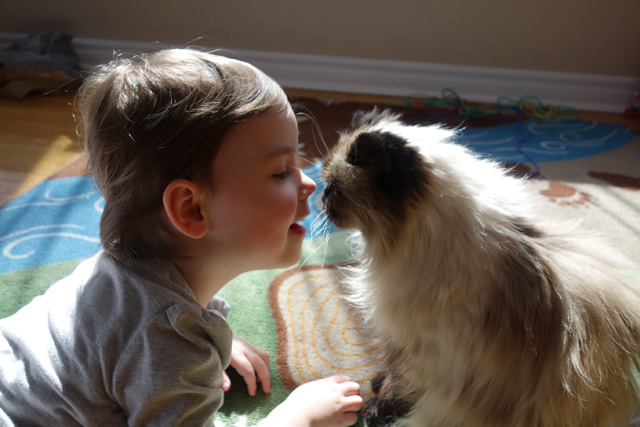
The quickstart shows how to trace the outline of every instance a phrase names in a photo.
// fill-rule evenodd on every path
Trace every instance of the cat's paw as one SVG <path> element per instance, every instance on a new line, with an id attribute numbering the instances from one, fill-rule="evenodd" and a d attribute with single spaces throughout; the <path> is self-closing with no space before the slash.
<path id="1" fill-rule="evenodd" d="M 364 400 L 362 411 L 363 415 L 367 422 L 367 427 L 384 427 L 393 424 L 398 417 L 393 408 L 389 405 L 385 405 L 384 402 L 380 401 L 377 396 L 373 396 Z"/>

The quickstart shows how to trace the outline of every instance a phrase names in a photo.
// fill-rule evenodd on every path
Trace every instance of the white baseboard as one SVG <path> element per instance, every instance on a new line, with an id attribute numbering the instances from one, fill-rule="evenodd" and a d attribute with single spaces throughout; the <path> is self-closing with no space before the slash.
<path id="1" fill-rule="evenodd" d="M 403 97 L 415 93 L 439 97 L 444 88 L 451 88 L 465 100 L 481 102 L 495 102 L 501 96 L 517 99 L 523 96 L 534 96 L 544 103 L 568 106 L 582 110 L 622 113 L 632 102 L 638 81 L 635 77 L 480 67 L 415 62 L 285 53 L 234 49 L 219 52 L 225 55 L 241 59 L 254 64 L 287 88 L 349 93 L 397 96 Z M 75 38 L 73 44 L 84 70 L 114 58 L 114 52 L 149 52 L 172 46 L 156 43 L 146 43 Z M 20 34 L 0 33 L 0 49 L 25 35 Z"/>

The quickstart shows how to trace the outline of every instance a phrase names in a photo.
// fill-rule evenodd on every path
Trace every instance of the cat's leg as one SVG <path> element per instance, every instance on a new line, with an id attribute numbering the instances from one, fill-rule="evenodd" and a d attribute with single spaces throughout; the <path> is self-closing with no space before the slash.
<path id="1" fill-rule="evenodd" d="M 374 396 L 365 399 L 362 411 L 369 427 L 383 427 L 391 425 L 397 420 L 407 415 L 412 408 L 413 404 L 404 394 L 402 388 L 402 383 L 396 375 L 389 371 L 381 371 L 371 380 Z"/>

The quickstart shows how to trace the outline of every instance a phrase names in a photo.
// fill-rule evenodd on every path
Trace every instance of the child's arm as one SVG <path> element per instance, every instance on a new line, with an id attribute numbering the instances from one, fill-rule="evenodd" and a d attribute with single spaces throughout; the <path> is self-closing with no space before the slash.
<path id="1" fill-rule="evenodd" d="M 272 426 L 283 427 L 336 427 L 351 426 L 357 422 L 357 414 L 361 409 L 363 401 L 360 395 L 360 387 L 358 383 L 352 382 L 346 375 L 335 375 L 333 376 L 304 384 L 295 389 L 284 402 L 274 409 L 263 422 L 258 425 L 262 427 Z"/>
<path id="2" fill-rule="evenodd" d="M 101 370 L 112 375 L 100 375 L 109 381 L 105 386 L 119 406 L 127 424 L 132 426 L 163 425 L 197 426 L 210 425 L 215 412 L 222 406 L 224 393 L 221 387 L 223 380 L 223 363 L 218 349 L 231 348 L 232 336 L 227 323 L 220 317 L 212 315 L 208 323 L 203 322 L 201 313 L 178 305 L 174 305 L 160 313 L 142 327 L 138 327 L 136 335 L 129 339 L 127 347 L 116 358 L 116 365 Z"/>
<path id="3" fill-rule="evenodd" d="M 261 382 L 263 391 L 270 394 L 269 354 L 264 350 L 251 344 L 243 338 L 234 335 L 232 345 L 231 360 L 230 364 L 244 379 L 247 385 L 249 395 L 255 396 L 257 389 L 257 382 Z M 224 374 L 222 386 L 223 391 L 229 391 L 231 384 L 230 379 L 225 371 Z"/>

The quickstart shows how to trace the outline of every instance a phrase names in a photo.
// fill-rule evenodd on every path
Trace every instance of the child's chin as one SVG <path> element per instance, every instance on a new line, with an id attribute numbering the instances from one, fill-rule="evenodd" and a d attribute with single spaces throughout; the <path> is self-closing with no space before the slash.
<path id="1" fill-rule="evenodd" d="M 286 268 L 290 267 L 294 265 L 300 260 L 301 254 L 301 246 L 297 248 L 295 249 L 297 250 L 292 250 L 283 257 L 279 266 L 275 267 L 278 268 Z"/>

